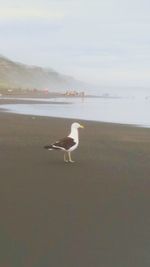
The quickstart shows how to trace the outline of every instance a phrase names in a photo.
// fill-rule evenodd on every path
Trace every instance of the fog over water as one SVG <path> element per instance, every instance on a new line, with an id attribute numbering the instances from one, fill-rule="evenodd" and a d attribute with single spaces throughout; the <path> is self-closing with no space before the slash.
<path id="1" fill-rule="evenodd" d="M 150 87 L 150 73 L 149 69 L 150 53 L 150 18 L 149 14 L 150 6 L 150 1 L 146 0 L 141 1 L 139 0 L 109 0 L 101 1 L 95 0 L 91 1 L 77 0 L 35 0 L 31 1 L 27 0 L 13 0 L 10 5 L 10 0 L 1 1 L 0 16 L 0 31 L 1 35 L 0 50 L 1 54 L 15 61 L 30 65 L 36 65 L 51 68 L 63 74 L 69 75 L 78 80 L 89 83 L 96 86 L 123 87 L 121 86 L 132 87 L 143 87 Z"/>

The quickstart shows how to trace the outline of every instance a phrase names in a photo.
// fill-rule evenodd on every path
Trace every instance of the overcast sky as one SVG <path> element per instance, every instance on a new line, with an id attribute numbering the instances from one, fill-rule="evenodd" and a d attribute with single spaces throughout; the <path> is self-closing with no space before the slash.
<path id="1" fill-rule="evenodd" d="M 64 0 L 0 0 L 0 54 L 23 63 L 53 68 L 62 73 L 71 75 L 78 79 L 102 86 L 127 86 L 150 87 L 150 0 Z"/>

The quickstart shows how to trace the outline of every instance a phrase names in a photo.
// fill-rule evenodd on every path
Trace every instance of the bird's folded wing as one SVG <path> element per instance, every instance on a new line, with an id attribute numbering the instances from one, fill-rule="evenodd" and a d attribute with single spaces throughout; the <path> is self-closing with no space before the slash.
<path id="1" fill-rule="evenodd" d="M 52 148 L 56 147 L 54 148 L 58 149 L 56 148 L 61 149 L 67 150 L 76 144 L 73 138 L 67 137 L 62 139 L 58 141 L 57 141 L 51 145 L 54 147 Z"/>

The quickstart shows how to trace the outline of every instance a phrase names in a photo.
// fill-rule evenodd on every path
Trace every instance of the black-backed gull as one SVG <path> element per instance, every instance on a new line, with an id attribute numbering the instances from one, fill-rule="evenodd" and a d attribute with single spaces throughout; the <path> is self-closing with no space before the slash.
<path id="1" fill-rule="evenodd" d="M 64 151 L 64 161 L 67 162 L 74 162 L 71 158 L 71 152 L 77 148 L 79 144 L 79 136 L 78 129 L 81 128 L 85 128 L 82 125 L 76 122 L 73 122 L 71 126 L 71 130 L 70 134 L 66 137 L 55 142 L 50 145 L 48 145 L 44 146 L 45 149 L 52 150 L 60 150 Z M 67 157 L 68 154 L 68 159 Z"/>

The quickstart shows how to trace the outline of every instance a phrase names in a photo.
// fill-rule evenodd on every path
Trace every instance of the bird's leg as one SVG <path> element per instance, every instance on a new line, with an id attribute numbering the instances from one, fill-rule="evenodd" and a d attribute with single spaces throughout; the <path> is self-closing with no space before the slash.
<path id="1" fill-rule="evenodd" d="M 64 162 L 68 162 L 67 158 L 66 157 L 66 151 L 64 154 Z"/>
<path id="2" fill-rule="evenodd" d="M 71 152 L 68 152 L 69 162 L 73 163 L 74 162 L 71 158 Z"/>

